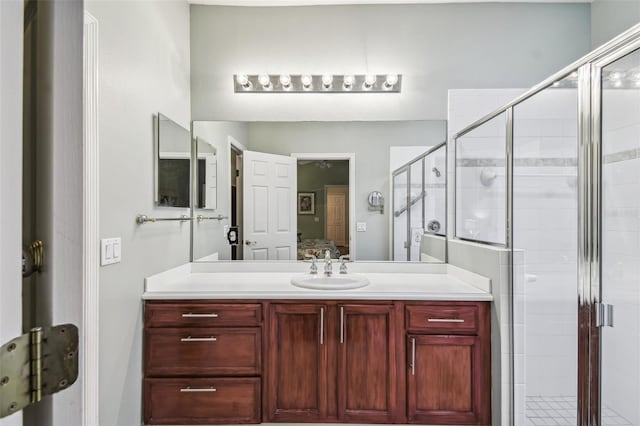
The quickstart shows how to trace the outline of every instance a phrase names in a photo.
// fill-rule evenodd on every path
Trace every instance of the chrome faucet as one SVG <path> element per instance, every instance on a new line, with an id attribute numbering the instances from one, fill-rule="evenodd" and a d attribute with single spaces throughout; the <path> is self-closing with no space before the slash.
<path id="1" fill-rule="evenodd" d="M 324 271 L 324 275 L 329 276 L 333 275 L 332 274 L 332 264 L 330 252 L 329 250 L 326 250 L 324 259 L 325 259 Z"/>
<path id="2" fill-rule="evenodd" d="M 315 255 L 307 255 L 306 257 L 311 259 L 310 274 L 314 275 L 317 274 L 317 269 L 318 271 L 317 264 L 317 259 Z"/>
<path id="3" fill-rule="evenodd" d="M 350 258 L 349 257 L 349 255 L 342 255 L 339 257 L 340 263 L 340 274 L 347 274 L 347 268 L 346 259 Z"/>

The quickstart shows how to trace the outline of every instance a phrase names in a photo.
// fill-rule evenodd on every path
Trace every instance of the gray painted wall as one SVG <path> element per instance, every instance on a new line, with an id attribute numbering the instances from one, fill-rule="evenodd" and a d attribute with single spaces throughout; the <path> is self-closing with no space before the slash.
<path id="1" fill-rule="evenodd" d="M 297 214 L 297 230 L 302 233 L 302 238 L 325 238 L 325 185 L 349 185 L 349 164 L 348 160 L 337 160 L 327 162 L 332 166 L 329 168 L 321 168 L 317 166 L 315 162 L 304 164 L 298 163 L 297 170 L 297 192 L 311 192 L 315 193 L 315 214 L 311 215 L 305 214 Z"/>
<path id="2" fill-rule="evenodd" d="M 591 34 L 592 48 L 596 48 L 634 25 L 640 23 L 640 0 L 594 0 L 591 4 Z"/>
<path id="3" fill-rule="evenodd" d="M 286 155 L 295 152 L 303 153 L 334 152 L 355 152 L 355 170 L 356 174 L 355 195 L 355 221 L 367 222 L 367 232 L 356 233 L 356 255 L 358 260 L 387 260 L 389 256 L 389 215 L 391 199 L 389 192 L 389 148 L 396 145 L 403 146 L 419 145 L 432 146 L 442 142 L 446 136 L 446 121 L 408 121 L 406 122 L 297 122 L 282 123 L 270 122 L 257 122 L 249 124 L 249 149 L 257 151 Z M 367 195 L 374 190 L 381 191 L 385 199 L 384 214 L 368 211 Z"/>
<path id="4" fill-rule="evenodd" d="M 414 120 L 446 119 L 447 90 L 455 88 L 494 88 L 529 87 L 588 52 L 591 45 L 589 4 L 531 3 L 522 4 L 487 3 L 477 4 L 380 5 L 256 8 L 191 5 L 192 114 L 195 120 L 283 121 Z M 243 73 L 293 73 L 398 72 L 404 75 L 402 94 L 344 96 L 340 94 L 329 95 L 299 94 L 293 95 L 233 94 L 232 74 Z"/>
<path id="5" fill-rule="evenodd" d="M 189 258 L 189 223 L 163 222 L 138 226 L 134 220 L 137 213 L 161 216 L 177 216 L 188 213 L 188 209 L 154 208 L 153 153 L 153 114 L 161 112 L 188 129 L 190 117 L 189 53 L 189 15 L 187 2 L 161 1 L 110 2 L 87 0 L 84 7 L 97 19 L 99 27 L 99 120 L 100 158 L 100 238 L 122 237 L 122 263 L 100 268 L 100 426 L 139 425 L 141 421 L 142 348 L 142 294 L 145 277 L 187 262 Z"/>

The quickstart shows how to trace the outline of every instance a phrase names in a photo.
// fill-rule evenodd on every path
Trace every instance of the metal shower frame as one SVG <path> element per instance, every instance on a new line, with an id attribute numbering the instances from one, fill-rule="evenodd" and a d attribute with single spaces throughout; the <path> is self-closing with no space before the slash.
<path id="1" fill-rule="evenodd" d="M 601 264 L 601 228 L 602 194 L 601 171 L 601 110 L 602 68 L 640 48 L 640 24 L 638 24 L 533 87 L 511 102 L 469 125 L 452 136 L 454 173 L 452 181 L 454 210 L 458 199 L 456 182 L 457 176 L 457 151 L 458 139 L 504 113 L 506 130 L 505 147 L 506 168 L 505 197 L 506 202 L 505 229 L 506 243 L 502 244 L 476 240 L 475 242 L 509 249 L 509 298 L 510 348 L 511 354 L 510 375 L 511 379 L 510 424 L 514 424 L 514 340 L 513 242 L 513 112 L 515 107 L 573 73 L 578 71 L 578 249 L 578 280 L 577 284 L 578 316 L 578 426 L 595 426 L 600 424 L 601 394 L 600 374 L 601 370 L 601 328 L 596 323 L 596 310 L 602 301 Z M 454 214 L 451 238 L 455 240 L 470 240 L 457 236 L 457 214 Z"/>

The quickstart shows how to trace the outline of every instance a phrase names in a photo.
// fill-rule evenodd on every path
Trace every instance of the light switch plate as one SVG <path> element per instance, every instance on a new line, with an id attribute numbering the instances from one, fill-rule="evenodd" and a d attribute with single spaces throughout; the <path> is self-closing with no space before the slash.
<path id="1" fill-rule="evenodd" d="M 366 232 L 367 228 L 367 223 L 365 222 L 357 222 L 356 225 L 356 231 L 359 232 Z"/>
<path id="2" fill-rule="evenodd" d="M 111 238 L 101 239 L 101 266 L 113 264 L 121 262 L 121 238 Z"/>

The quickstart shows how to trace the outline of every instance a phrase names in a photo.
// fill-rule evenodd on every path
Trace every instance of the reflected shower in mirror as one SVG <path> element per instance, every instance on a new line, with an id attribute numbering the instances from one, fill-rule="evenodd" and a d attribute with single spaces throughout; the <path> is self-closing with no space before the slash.
<path id="1" fill-rule="evenodd" d="M 156 175 L 156 204 L 165 207 L 177 207 L 186 208 L 190 207 L 189 191 L 191 159 L 191 141 L 189 131 L 159 112 L 156 117 L 156 159 L 155 167 Z"/>
<path id="2" fill-rule="evenodd" d="M 445 262 L 446 256 L 446 143 L 441 143 L 393 171 L 393 260 L 400 261 L 412 261 Z"/>
<path id="3" fill-rule="evenodd" d="M 324 257 L 327 252 L 334 259 L 347 255 L 351 260 L 366 261 L 402 260 L 442 262 L 445 256 L 435 248 L 445 246 L 445 202 L 446 165 L 444 149 L 432 150 L 445 139 L 446 121 L 432 121 L 318 122 L 248 122 L 194 121 L 192 137 L 197 141 L 198 163 L 195 175 L 198 196 L 194 204 L 194 216 L 211 219 L 193 221 L 193 261 L 232 260 L 304 260 L 313 255 Z M 392 172 L 420 156 L 420 167 L 414 181 L 425 182 L 426 195 L 414 206 L 421 219 L 412 221 L 410 238 L 402 239 L 410 247 L 412 256 L 395 259 L 393 255 L 393 208 L 371 209 L 368 195 L 376 191 L 382 199 L 393 200 Z M 207 167 L 203 149 L 207 149 L 215 166 Z M 437 239 L 433 244 L 424 244 L 424 235 Z M 427 160 L 424 154 L 430 151 L 432 155 Z"/>

